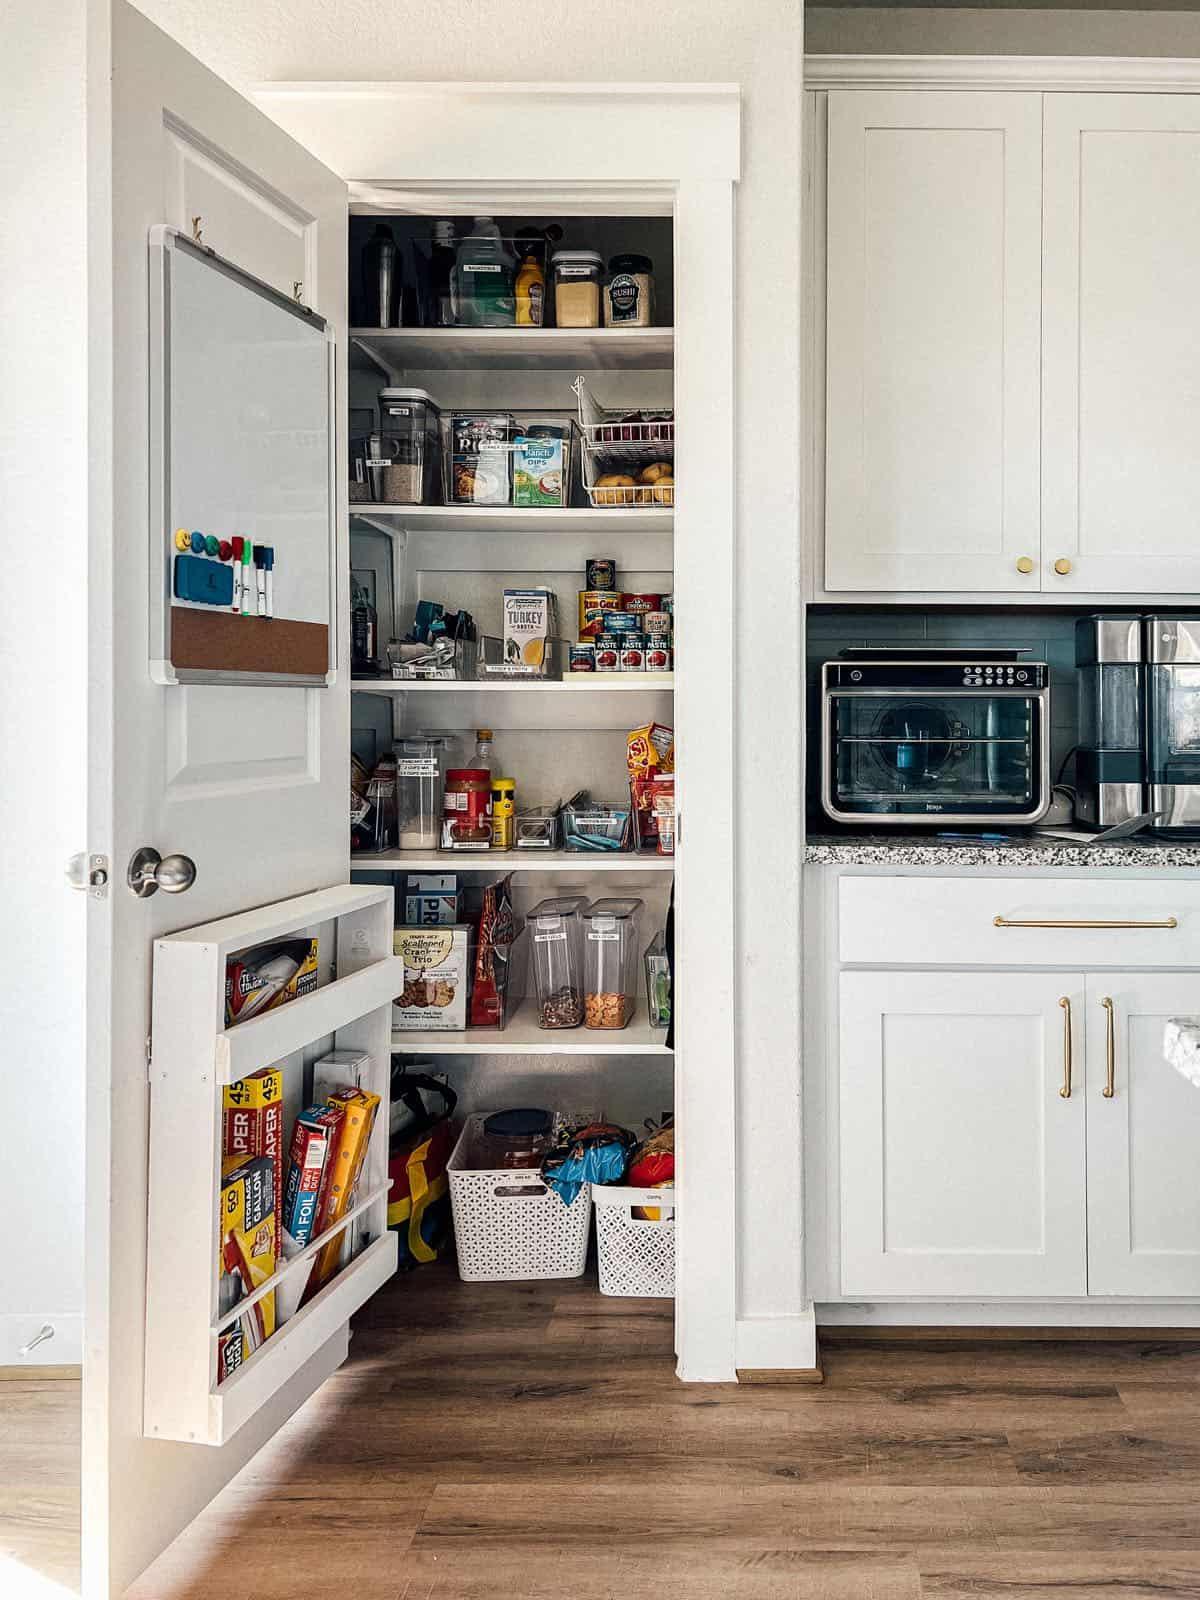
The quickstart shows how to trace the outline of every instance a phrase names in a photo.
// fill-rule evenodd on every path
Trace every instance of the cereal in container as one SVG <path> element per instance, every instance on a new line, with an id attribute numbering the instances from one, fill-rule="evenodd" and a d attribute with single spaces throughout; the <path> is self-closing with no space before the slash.
<path id="1" fill-rule="evenodd" d="M 584 914 L 584 1013 L 586 1026 L 593 1029 L 618 1029 L 626 1027 L 634 1013 L 640 943 L 639 934 L 639 915 L 644 903 L 640 898 L 611 898 L 595 901 Z"/>

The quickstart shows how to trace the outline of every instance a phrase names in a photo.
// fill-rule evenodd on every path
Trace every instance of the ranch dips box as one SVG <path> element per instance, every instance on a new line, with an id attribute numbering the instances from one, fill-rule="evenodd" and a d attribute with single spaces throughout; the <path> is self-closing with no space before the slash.
<path id="1" fill-rule="evenodd" d="M 545 672 L 548 644 L 554 632 L 556 607 L 554 593 L 545 587 L 528 589 L 508 589 L 504 590 L 503 655 L 504 665 L 516 674 Z"/>

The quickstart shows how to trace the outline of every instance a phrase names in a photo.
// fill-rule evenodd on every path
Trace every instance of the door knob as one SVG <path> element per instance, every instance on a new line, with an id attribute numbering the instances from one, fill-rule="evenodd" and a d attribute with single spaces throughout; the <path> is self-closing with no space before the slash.
<path id="1" fill-rule="evenodd" d="M 1056 560 L 1053 565 L 1053 569 L 1055 573 L 1061 576 L 1068 575 L 1072 569 L 1072 564 L 1070 560 L 1064 557 Z"/>
<path id="2" fill-rule="evenodd" d="M 183 892 L 190 888 L 196 879 L 197 871 L 194 861 L 182 854 L 170 854 L 165 857 L 151 847 L 142 847 L 136 851 L 130 861 L 127 873 L 127 883 L 132 892 L 140 898 L 147 898 L 161 889 L 165 892 L 175 894 Z"/>
<path id="3" fill-rule="evenodd" d="M 1024 575 L 1028 575 L 1034 571 L 1035 564 L 1032 558 L 1028 556 L 1021 556 L 1016 563 L 1016 568 L 1018 572 Z"/>

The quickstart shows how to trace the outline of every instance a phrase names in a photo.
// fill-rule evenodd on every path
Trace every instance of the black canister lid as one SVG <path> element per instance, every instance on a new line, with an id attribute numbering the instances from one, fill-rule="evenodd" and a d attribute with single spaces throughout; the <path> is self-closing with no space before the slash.
<path id="1" fill-rule="evenodd" d="M 516 1108 L 495 1113 L 486 1118 L 483 1124 L 485 1135 L 500 1138 L 530 1138 L 548 1134 L 552 1124 L 552 1114 L 548 1111 L 535 1108 Z"/>
<path id="2" fill-rule="evenodd" d="M 648 274 L 653 272 L 653 264 L 651 258 L 645 255 L 630 253 L 614 255 L 610 260 L 609 267 L 610 272 L 644 273 Z"/>

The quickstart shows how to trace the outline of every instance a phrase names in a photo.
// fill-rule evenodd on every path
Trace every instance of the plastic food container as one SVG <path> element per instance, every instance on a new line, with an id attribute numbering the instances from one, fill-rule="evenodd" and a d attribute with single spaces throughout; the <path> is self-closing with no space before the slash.
<path id="1" fill-rule="evenodd" d="M 380 431 L 371 437 L 368 477 L 374 501 L 386 504 L 431 504 L 439 498 L 440 408 L 429 392 L 419 388 L 385 387 L 379 393 Z"/>
<path id="2" fill-rule="evenodd" d="M 631 809 L 628 805 L 616 806 L 588 802 L 577 806 L 563 805 L 562 820 L 564 848 L 569 851 L 614 852 L 627 849 L 629 844 L 631 819 Z"/>
<path id="3" fill-rule="evenodd" d="M 597 252 L 584 250 L 555 251 L 550 263 L 553 286 L 556 324 L 560 328 L 597 328 L 601 322 L 601 286 L 603 275 L 603 260 Z"/>
<path id="4" fill-rule="evenodd" d="M 530 932 L 531 966 L 538 1010 L 538 1026 L 544 1029 L 565 1029 L 581 1027 L 584 1017 L 583 984 L 583 927 L 581 915 L 588 903 L 585 895 L 544 899 L 527 914 L 526 925 Z"/>
<path id="5" fill-rule="evenodd" d="M 443 420 L 445 502 L 451 504 L 509 505 L 512 497 L 512 437 L 517 423 L 508 412 L 453 412 Z"/>
<path id="6" fill-rule="evenodd" d="M 478 1126 L 467 1157 L 467 1166 L 484 1170 L 506 1169 L 539 1169 L 544 1155 L 551 1148 L 553 1120 L 551 1112 L 538 1108 L 518 1108 L 499 1112 L 486 1116 Z"/>
<path id="7" fill-rule="evenodd" d="M 441 833 L 445 754 L 449 741 L 442 736 L 416 734 L 394 745 L 397 765 L 397 842 L 400 849 L 437 849 Z"/>
<path id="8" fill-rule="evenodd" d="M 587 1027 L 595 1029 L 620 1029 L 628 1024 L 634 1012 L 640 950 L 639 915 L 644 903 L 640 898 L 614 898 L 595 901 L 583 915 L 585 927 L 584 958 L 585 1020 Z"/>
<path id="9" fill-rule="evenodd" d="M 492 844 L 492 776 L 485 768 L 470 769 L 451 769 L 446 772 L 443 801 L 443 819 L 442 848 L 456 850 L 489 850 Z"/>

